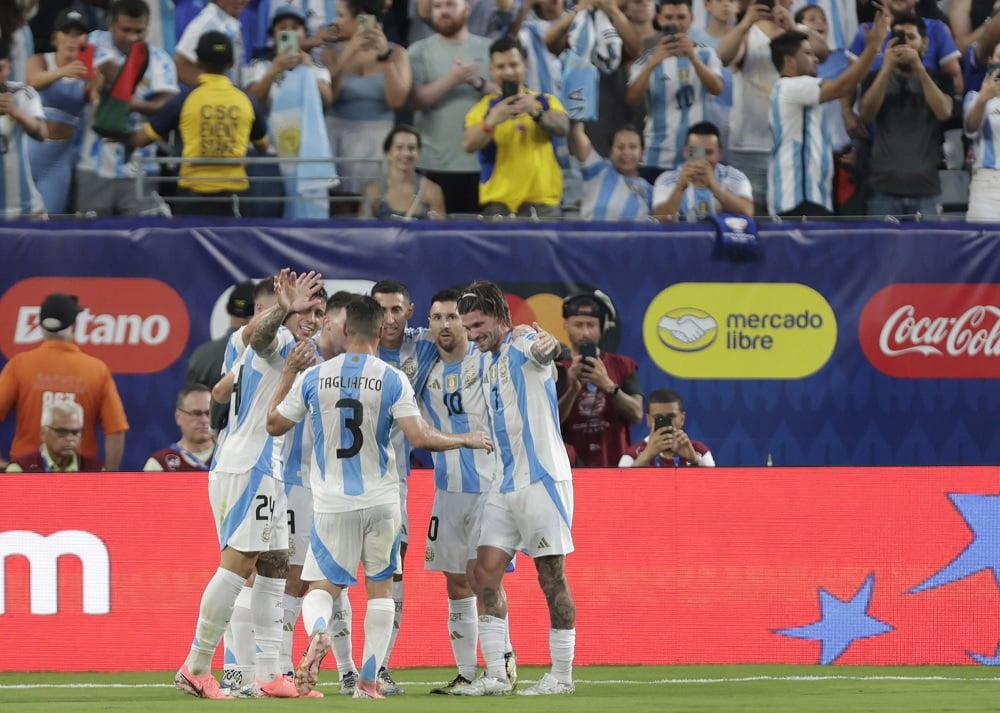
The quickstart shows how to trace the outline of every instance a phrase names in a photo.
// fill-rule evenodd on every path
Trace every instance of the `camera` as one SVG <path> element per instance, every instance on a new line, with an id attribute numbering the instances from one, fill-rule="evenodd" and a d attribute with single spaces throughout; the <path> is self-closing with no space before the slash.
<path id="1" fill-rule="evenodd" d="M 655 416 L 654 421 L 654 432 L 664 428 L 673 428 L 673 414 L 664 414 Z"/>
<path id="2" fill-rule="evenodd" d="M 579 352 L 583 360 L 590 359 L 597 359 L 597 346 L 593 343 L 584 343 L 579 346 Z"/>
<path id="3" fill-rule="evenodd" d="M 901 45 L 905 45 L 908 43 L 908 39 L 907 35 L 905 31 L 901 29 L 895 29 L 891 34 L 890 39 L 893 39 L 897 40 L 897 46 Z"/>
<path id="4" fill-rule="evenodd" d="M 520 89 L 518 81 L 513 80 L 503 80 L 501 83 L 501 91 L 504 98 L 512 97 L 518 94 Z"/>

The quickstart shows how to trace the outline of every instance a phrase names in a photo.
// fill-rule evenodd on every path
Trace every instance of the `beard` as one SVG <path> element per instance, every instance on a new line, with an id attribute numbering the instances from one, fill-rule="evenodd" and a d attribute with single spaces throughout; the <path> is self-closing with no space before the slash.
<path id="1" fill-rule="evenodd" d="M 434 28 L 437 33 L 448 38 L 452 37 L 458 34 L 464 26 L 464 22 L 459 19 L 450 19 L 443 22 L 435 23 Z"/>

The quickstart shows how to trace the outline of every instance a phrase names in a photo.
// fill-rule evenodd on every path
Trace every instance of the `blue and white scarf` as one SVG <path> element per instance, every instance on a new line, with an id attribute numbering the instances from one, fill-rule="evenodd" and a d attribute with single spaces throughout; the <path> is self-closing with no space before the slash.
<path id="1" fill-rule="evenodd" d="M 570 27 L 569 46 L 576 54 L 589 60 L 602 74 L 611 74 L 618 69 L 622 58 L 622 39 L 607 14 L 601 9 L 577 13 Z"/>

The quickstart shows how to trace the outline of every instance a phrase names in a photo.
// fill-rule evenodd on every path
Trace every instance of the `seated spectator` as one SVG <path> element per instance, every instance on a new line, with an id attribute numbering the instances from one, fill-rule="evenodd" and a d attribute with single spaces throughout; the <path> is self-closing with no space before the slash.
<path id="1" fill-rule="evenodd" d="M 523 85 L 526 69 L 523 50 L 516 38 L 502 37 L 490 46 L 490 73 L 497 85 L 507 88 L 501 93 L 492 93 L 482 98 L 466 115 L 462 144 L 467 153 L 478 153 L 481 169 L 480 198 L 483 216 L 557 217 L 561 215 L 562 176 L 552 139 L 569 135 L 569 119 L 563 106 L 555 96 L 530 91 Z"/>
<path id="2" fill-rule="evenodd" d="M 675 220 L 696 221 L 721 213 L 753 214 L 754 206 L 750 181 L 742 172 L 728 165 L 721 163 L 722 155 L 718 128 L 709 122 L 701 122 L 688 129 L 685 147 L 685 160 L 678 168 L 661 174 L 656 181 L 653 194 L 654 216 L 660 220 L 671 221 Z"/>
<path id="3" fill-rule="evenodd" d="M 0 153 L 0 169 L 3 175 L 2 191 L 0 191 L 0 219 L 44 214 L 44 204 L 40 193 L 35 185 L 27 159 L 29 148 L 29 137 L 38 141 L 44 141 L 48 136 L 43 108 L 38 93 L 32 88 L 19 82 L 8 81 L 11 72 L 10 45 L 8 38 L 1 38 L 0 43 L 0 86 L 4 87 L 0 95 L 0 143 L 6 150 Z"/>
<path id="4" fill-rule="evenodd" d="M 924 20 L 920 16 L 900 14 L 893 17 L 893 38 L 886 50 L 882 67 L 865 80 L 860 105 L 860 116 L 863 121 L 874 124 L 874 139 L 868 175 L 869 194 L 867 211 L 869 215 L 899 215 L 919 213 L 925 216 L 936 216 L 942 213 L 941 188 L 938 170 L 942 160 L 943 123 L 952 116 L 951 78 L 943 73 L 926 69 L 920 59 L 927 45 Z"/>
<path id="5" fill-rule="evenodd" d="M 649 182 L 639 175 L 639 165 L 642 157 L 643 145 L 642 135 L 633 127 L 625 126 L 614 134 L 609 159 L 603 158 L 593 147 L 581 122 L 573 122 L 570 135 L 570 151 L 580 163 L 584 184 L 580 214 L 584 220 L 648 220 L 651 214 L 653 189 Z"/>
<path id="6" fill-rule="evenodd" d="M 335 23 L 340 41 L 329 45 L 322 53 L 322 60 L 331 73 L 333 100 L 327 115 L 327 127 L 334 155 L 339 159 L 337 170 L 341 180 L 340 192 L 357 197 L 366 185 L 381 174 L 382 143 L 394 124 L 394 111 L 405 106 L 412 86 L 412 75 L 408 53 L 405 48 L 389 42 L 377 20 L 382 8 L 381 0 L 339 0 L 337 4 L 337 18 Z"/>
<path id="7" fill-rule="evenodd" d="M 207 385 L 195 383 L 184 386 L 177 396 L 174 418 L 181 432 L 181 438 L 169 446 L 155 452 L 148 458 L 143 467 L 143 471 L 164 471 L 168 472 L 189 471 L 208 471 L 216 444 L 211 429 L 211 391 Z"/>
<path id="8" fill-rule="evenodd" d="M 275 10 L 270 23 L 270 31 L 273 47 L 269 57 L 253 60 L 246 71 L 246 91 L 268 113 L 271 142 L 282 158 L 304 160 L 283 162 L 281 166 L 285 187 L 284 219 L 323 219 L 329 217 L 328 189 L 338 181 L 332 162 L 333 157 L 324 119 L 324 108 L 332 102 L 331 78 L 328 68 L 314 63 L 306 48 L 306 16 L 295 5 L 283 5 Z"/>
<path id="9" fill-rule="evenodd" d="M 445 213 L 444 195 L 439 185 L 417 173 L 416 168 L 421 149 L 421 138 L 416 129 L 408 125 L 396 125 L 386 137 L 383 146 L 386 162 L 386 172 L 381 178 L 368 184 L 364 189 L 360 217 L 372 217 L 383 220 L 394 219 L 413 220 L 443 218 Z"/>
<path id="10" fill-rule="evenodd" d="M 78 58 L 81 46 L 87 43 L 87 26 L 84 16 L 78 11 L 70 9 L 60 12 L 56 19 L 53 40 L 54 51 L 35 55 L 29 59 L 27 69 L 27 83 L 38 91 L 46 118 L 47 141 L 30 141 L 29 158 L 32 175 L 43 200 L 46 213 L 62 214 L 67 212 L 73 168 L 78 154 L 78 146 L 74 140 L 81 123 L 81 116 L 88 105 L 91 90 L 95 88 L 100 76 Z"/>
<path id="11" fill-rule="evenodd" d="M 687 33 L 692 21 L 691 0 L 667 0 L 669 29 L 653 48 L 631 67 L 626 99 L 630 105 L 647 108 L 644 127 L 645 153 L 641 174 L 652 182 L 663 170 L 672 170 L 683 160 L 680 149 L 684 142 L 680 135 L 685 127 L 709 119 L 710 97 L 721 95 L 724 88 L 721 62 L 715 51 L 706 47 L 697 47 Z"/>
<path id="12" fill-rule="evenodd" d="M 95 472 L 103 470 L 103 465 L 97 460 L 78 453 L 84 422 L 83 407 L 74 401 L 68 400 L 56 400 L 43 406 L 41 422 L 41 445 L 39 449 L 24 455 L 11 459 L 6 468 L 7 473 L 70 472 Z"/>
<path id="13" fill-rule="evenodd" d="M 995 221 L 1000 219 L 1000 142 L 1000 60 L 1000 45 L 997 45 L 990 59 L 990 66 L 995 68 L 983 81 L 979 91 L 971 91 L 966 95 L 964 103 L 964 125 L 966 136 L 973 140 L 974 161 L 968 208 L 966 219 L 972 221 Z"/>
<path id="14" fill-rule="evenodd" d="M 670 389 L 659 389 L 649 394 L 646 419 L 651 435 L 629 447 L 618 462 L 619 468 L 660 467 L 715 467 L 716 463 L 707 445 L 699 441 L 691 440 L 683 428 L 686 423 L 686 415 L 682 399 L 678 393 Z"/>
<path id="15" fill-rule="evenodd" d="M 144 128 L 133 133 L 129 140 L 130 146 L 145 146 L 164 138 L 172 131 L 179 131 L 183 146 L 182 158 L 237 159 L 246 157 L 249 141 L 262 151 L 267 149 L 266 125 L 255 102 L 242 90 L 234 86 L 224 74 L 234 62 L 232 43 L 223 33 L 206 32 L 198 42 L 197 52 L 200 68 L 196 87 L 173 97 L 149 121 Z M 245 165 L 233 163 L 219 164 L 182 162 L 179 173 L 178 194 L 173 206 L 174 214 L 233 216 L 238 208 L 237 200 L 247 195 L 249 187 Z"/>

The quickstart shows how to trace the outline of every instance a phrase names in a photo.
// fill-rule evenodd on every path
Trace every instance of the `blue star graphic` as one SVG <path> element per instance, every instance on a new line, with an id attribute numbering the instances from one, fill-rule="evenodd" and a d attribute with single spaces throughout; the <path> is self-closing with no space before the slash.
<path id="1" fill-rule="evenodd" d="M 843 601 L 821 588 L 819 589 L 821 616 L 820 621 L 804 626 L 775 630 L 775 634 L 803 639 L 822 641 L 820 664 L 834 663 L 855 640 L 876 636 L 892 631 L 893 627 L 868 615 L 867 610 L 871 600 L 875 576 L 873 572 L 853 597 L 848 601 Z"/>
<path id="2" fill-rule="evenodd" d="M 992 656 L 981 654 L 971 651 L 967 651 L 967 654 L 973 659 L 982 665 L 987 666 L 1000 666 L 1000 644 L 998 644 L 996 654 Z"/>
<path id="3" fill-rule="evenodd" d="M 975 574 L 985 569 L 991 569 L 995 579 L 1000 586 L 1000 496 L 992 495 L 958 494 L 949 494 L 948 496 L 967 524 L 973 535 L 972 541 L 948 564 L 925 581 L 909 590 L 907 594 L 914 594 L 945 585 Z"/>

